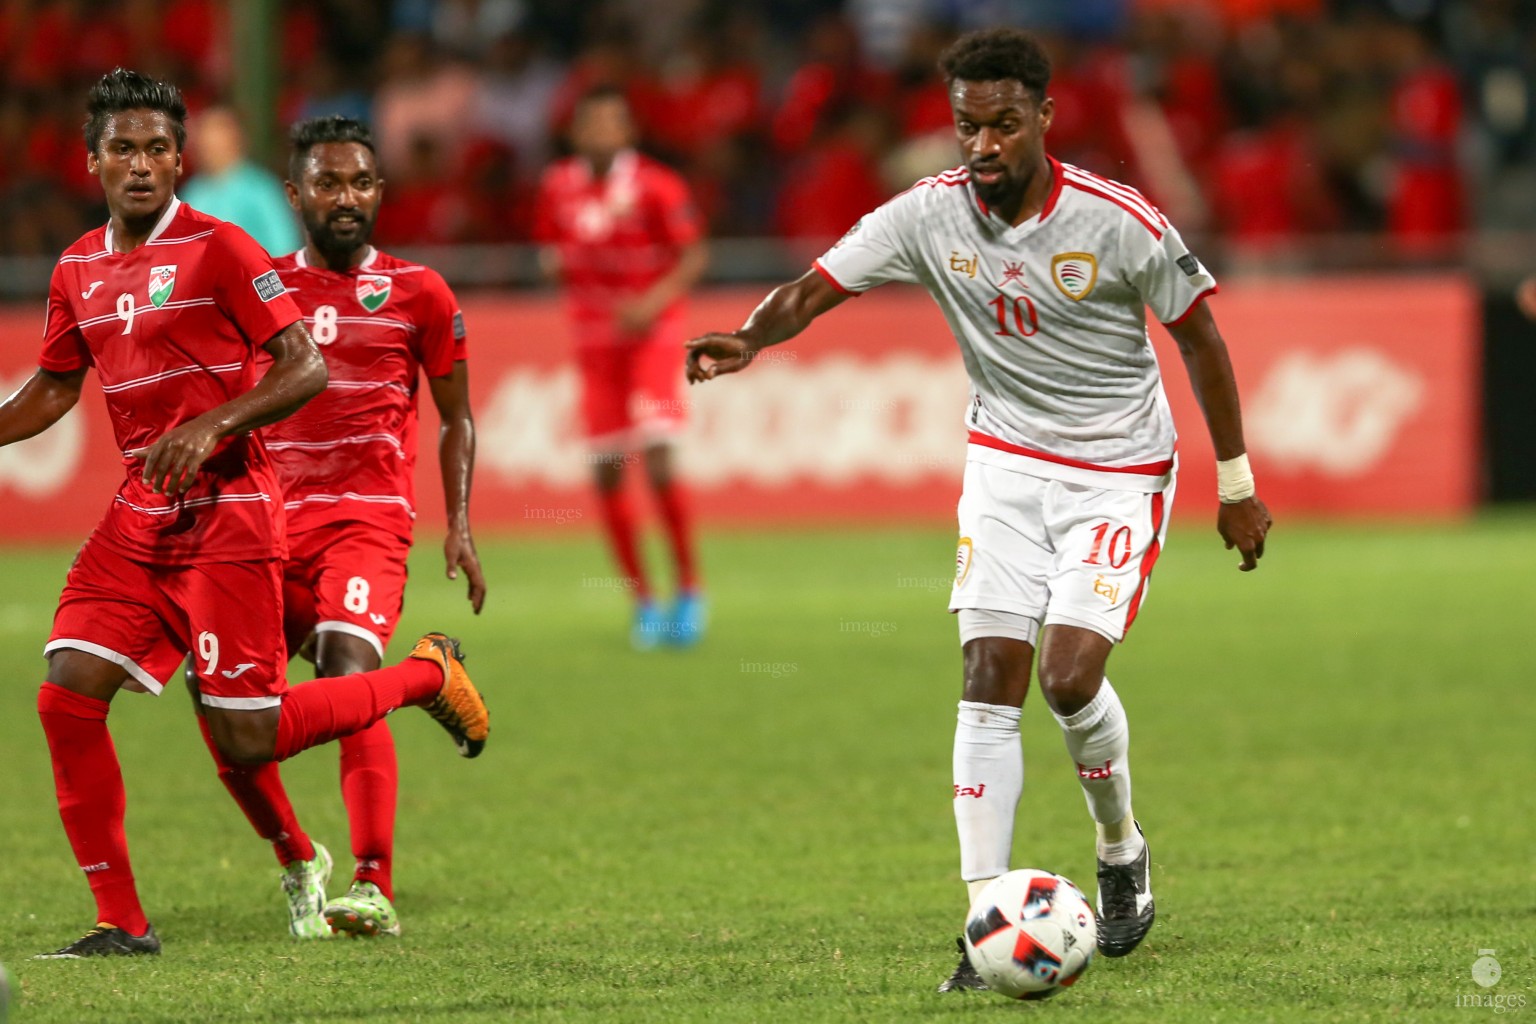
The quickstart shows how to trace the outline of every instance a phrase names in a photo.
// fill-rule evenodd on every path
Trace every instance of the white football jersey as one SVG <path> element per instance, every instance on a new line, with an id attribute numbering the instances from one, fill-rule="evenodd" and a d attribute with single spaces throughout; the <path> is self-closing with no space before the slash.
<path id="1" fill-rule="evenodd" d="M 973 190 L 968 169 L 957 168 L 921 181 L 866 216 L 814 265 L 839 290 L 855 294 L 891 281 L 920 284 L 936 299 L 953 331 L 971 381 L 969 458 L 1040 476 L 1103 487 L 1155 492 L 1165 487 L 1173 468 L 1175 430 L 1146 326 L 1146 307 L 1164 324 L 1176 324 L 1218 286 L 1159 211 L 1135 190 L 1051 159 L 1052 191 L 1039 215 L 1013 227 L 991 213 Z"/>

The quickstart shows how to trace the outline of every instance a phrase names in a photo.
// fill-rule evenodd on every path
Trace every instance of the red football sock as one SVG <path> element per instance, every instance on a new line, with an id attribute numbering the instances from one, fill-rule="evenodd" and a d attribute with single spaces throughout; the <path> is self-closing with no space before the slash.
<path id="1" fill-rule="evenodd" d="M 294 861 L 309 861 L 315 856 L 313 844 L 298 822 L 282 782 L 277 763 L 271 762 L 255 765 L 233 764 L 226 759 L 214 743 L 205 717 L 198 715 L 198 723 L 204 740 L 217 764 L 219 777 L 258 835 L 272 844 L 279 864 L 285 866 Z"/>
<path id="2" fill-rule="evenodd" d="M 37 709 L 51 754 L 60 818 L 77 861 L 85 872 L 97 904 L 97 920 L 142 936 L 149 926 L 137 896 L 124 830 L 125 792 L 119 761 L 106 723 L 110 703 L 82 695 L 45 681 L 39 691 Z"/>
<path id="3" fill-rule="evenodd" d="M 392 856 L 398 782 L 398 769 L 394 743 L 387 722 L 381 721 L 362 731 L 340 739 L 340 773 L 342 794 L 348 812 L 352 851 L 357 863 L 354 880 L 375 883 L 387 898 L 393 900 L 392 875 Z"/>
<path id="4" fill-rule="evenodd" d="M 673 556 L 678 590 L 686 592 L 695 591 L 698 586 L 694 545 L 691 520 L 689 495 L 685 487 L 675 480 L 665 486 L 659 487 L 654 490 Z"/>
<path id="5" fill-rule="evenodd" d="M 635 595 L 639 600 L 649 600 L 651 593 L 640 561 L 637 533 L 627 495 L 621 488 L 611 491 L 599 491 L 599 497 L 604 528 L 615 558 Z"/>
<path id="6" fill-rule="evenodd" d="M 398 707 L 429 703 L 443 687 L 443 671 L 437 663 L 426 659 L 408 658 L 401 664 L 364 673 L 318 679 L 290 688 L 284 698 L 278 723 L 274 760 L 282 761 L 305 749 L 363 730 Z"/>

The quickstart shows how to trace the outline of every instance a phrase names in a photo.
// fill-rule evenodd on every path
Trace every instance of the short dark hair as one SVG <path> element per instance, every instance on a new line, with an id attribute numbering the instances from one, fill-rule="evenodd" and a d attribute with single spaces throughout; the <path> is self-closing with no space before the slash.
<path id="1" fill-rule="evenodd" d="M 288 133 L 291 149 L 289 163 L 289 180 L 295 182 L 301 180 L 303 164 L 311 149 L 316 145 L 326 143 L 356 143 L 365 147 L 377 157 L 375 146 L 370 129 L 360 121 L 340 114 L 311 118 L 294 124 Z"/>
<path id="2" fill-rule="evenodd" d="M 136 71 L 119 67 L 101 77 L 89 90 L 87 106 L 88 118 L 83 127 L 85 142 L 89 152 L 95 152 L 101 140 L 108 118 L 113 114 L 136 109 L 147 109 L 166 114 L 172 121 L 177 150 L 184 149 L 186 141 L 185 124 L 187 109 L 179 89 L 173 84 L 153 79 Z"/>
<path id="3" fill-rule="evenodd" d="M 941 54 L 938 64 L 947 85 L 959 80 L 979 82 L 1007 80 L 1018 81 L 1039 99 L 1044 100 L 1052 71 L 1050 59 L 1036 39 L 1026 32 L 1014 28 L 1001 27 L 970 32 L 960 37 Z"/>

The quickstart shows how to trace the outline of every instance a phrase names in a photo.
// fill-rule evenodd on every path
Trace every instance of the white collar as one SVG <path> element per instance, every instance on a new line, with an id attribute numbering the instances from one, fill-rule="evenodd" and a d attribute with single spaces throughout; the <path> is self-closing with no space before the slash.
<path id="1" fill-rule="evenodd" d="M 144 244 L 148 244 L 159 238 L 174 218 L 181 205 L 181 201 L 173 193 L 172 200 L 146 240 Z M 106 226 L 105 239 L 105 250 L 109 253 L 115 253 L 112 223 L 110 218 Z"/>
<path id="2" fill-rule="evenodd" d="M 354 269 L 359 270 L 365 270 L 371 268 L 378 256 L 378 250 L 370 244 L 368 248 L 368 252 L 363 261 Z M 308 268 L 307 253 L 307 246 L 303 246 L 294 254 L 297 267 L 302 268 Z"/>

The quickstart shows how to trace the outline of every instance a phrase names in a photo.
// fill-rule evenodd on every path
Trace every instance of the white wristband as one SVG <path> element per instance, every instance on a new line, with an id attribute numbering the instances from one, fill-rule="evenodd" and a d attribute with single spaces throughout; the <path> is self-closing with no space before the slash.
<path id="1" fill-rule="evenodd" d="M 1255 484 L 1247 455 L 1243 454 L 1232 459 L 1217 462 L 1217 483 L 1219 500 L 1223 503 L 1237 503 L 1255 495 Z"/>

